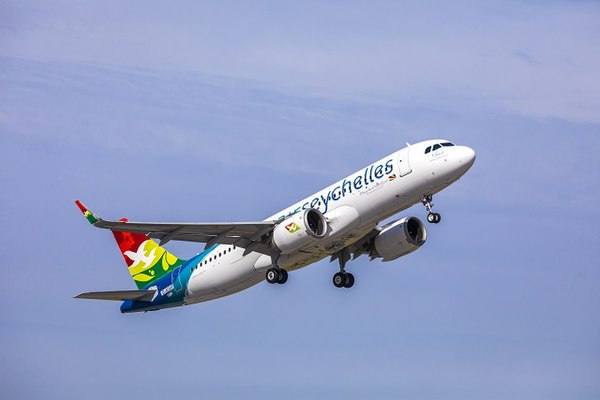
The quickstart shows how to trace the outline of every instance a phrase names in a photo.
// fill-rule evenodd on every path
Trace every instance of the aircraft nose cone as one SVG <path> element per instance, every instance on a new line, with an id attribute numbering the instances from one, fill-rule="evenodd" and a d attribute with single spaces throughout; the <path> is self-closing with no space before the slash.
<path id="1" fill-rule="evenodd" d="M 475 151 L 469 147 L 464 146 L 462 149 L 461 153 L 461 162 L 469 166 L 467 167 L 471 167 L 475 161 L 476 155 Z"/>
<path id="2" fill-rule="evenodd" d="M 458 162 L 460 166 L 461 173 L 465 173 L 474 163 L 476 156 L 475 151 L 469 147 L 465 146 L 460 146 L 458 154 Z"/>

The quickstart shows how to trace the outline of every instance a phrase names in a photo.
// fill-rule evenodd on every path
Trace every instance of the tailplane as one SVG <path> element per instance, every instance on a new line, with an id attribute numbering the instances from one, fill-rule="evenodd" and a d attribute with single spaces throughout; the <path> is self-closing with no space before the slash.
<path id="1" fill-rule="evenodd" d="M 155 290 L 126 290 L 122 291 L 114 291 L 92 292 L 87 292 L 78 294 L 73 298 L 86 299 L 102 300 L 123 301 L 145 301 L 150 302 L 156 297 L 157 291 Z"/>
<path id="2" fill-rule="evenodd" d="M 129 271 L 139 290 L 147 287 L 185 262 L 185 260 L 180 259 L 143 234 L 113 230 L 112 232 Z M 92 225 L 101 220 L 78 200 L 75 202 L 86 218 Z M 124 218 L 119 221 L 126 222 L 128 220 Z"/>

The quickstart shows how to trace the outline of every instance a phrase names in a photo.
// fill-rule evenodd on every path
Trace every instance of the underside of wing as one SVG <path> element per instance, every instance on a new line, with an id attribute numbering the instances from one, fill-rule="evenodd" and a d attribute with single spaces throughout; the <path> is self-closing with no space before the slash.
<path id="1" fill-rule="evenodd" d="M 251 250 L 269 254 L 270 248 L 265 242 L 264 238 L 273 228 L 276 223 L 271 221 L 255 222 L 217 223 L 151 223 L 141 222 L 107 221 L 99 219 L 93 226 L 118 231 L 131 232 L 144 234 L 150 238 L 157 239 L 162 246 L 170 240 L 206 243 L 207 248 L 215 244 L 229 244 L 244 248 L 253 248 Z"/>
<path id="2" fill-rule="evenodd" d="M 73 298 L 86 299 L 104 300 L 119 301 L 133 300 L 142 301 L 152 301 L 153 298 L 156 292 L 155 290 L 124 290 L 122 291 L 113 291 L 91 292 L 87 292 L 78 294 Z"/>

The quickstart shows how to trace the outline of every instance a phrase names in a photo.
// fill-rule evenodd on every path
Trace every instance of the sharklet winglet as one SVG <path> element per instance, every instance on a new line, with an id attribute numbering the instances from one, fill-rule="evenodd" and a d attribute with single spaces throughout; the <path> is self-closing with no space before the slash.
<path id="1" fill-rule="evenodd" d="M 88 210 L 86 206 L 78 200 L 75 200 L 75 203 L 84 215 L 88 222 L 93 225 L 98 222 L 101 218 L 97 216 L 92 212 Z"/>

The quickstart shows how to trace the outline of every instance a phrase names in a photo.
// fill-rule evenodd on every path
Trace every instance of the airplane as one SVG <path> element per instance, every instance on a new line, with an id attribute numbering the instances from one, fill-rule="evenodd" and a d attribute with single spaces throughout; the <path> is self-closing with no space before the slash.
<path id="1" fill-rule="evenodd" d="M 74 298 L 123 301 L 120 308 L 121 313 L 143 312 L 193 304 L 224 297 L 251 287 L 264 280 L 271 284 L 285 284 L 289 273 L 328 257 L 339 264 L 339 271 L 333 275 L 333 285 L 338 288 L 351 288 L 355 282 L 354 275 L 345 270 L 347 262 L 364 254 L 385 262 L 393 260 L 417 250 L 427 241 L 427 231 L 422 221 L 413 215 L 397 219 L 382 226 L 377 224 L 420 202 L 427 211 L 427 221 L 435 225 L 441 221 L 441 215 L 433 210 L 433 196 L 461 178 L 474 164 L 476 155 L 473 149 L 442 139 L 433 139 L 410 145 L 344 178 L 262 221 L 223 223 L 172 223 L 132 222 L 124 218 L 117 221 L 104 220 L 85 207 L 79 200 L 74 201 L 90 224 L 98 228 L 111 230 L 138 290 L 128 290 L 80 293 Z M 162 247 L 171 240 L 205 243 L 204 250 L 188 260 L 179 258 Z"/>

